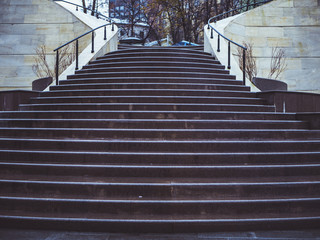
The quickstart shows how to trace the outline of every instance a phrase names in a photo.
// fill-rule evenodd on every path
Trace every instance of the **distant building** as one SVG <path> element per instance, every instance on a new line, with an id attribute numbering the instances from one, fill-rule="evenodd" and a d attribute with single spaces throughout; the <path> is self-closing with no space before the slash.
<path id="1" fill-rule="evenodd" d="M 148 26 L 146 22 L 142 13 L 142 9 L 143 3 L 147 0 L 109 0 L 109 17 L 114 19 L 120 29 L 120 34 L 119 38 L 121 39 L 129 37 L 137 37 L 144 40 L 147 30 L 148 30 Z"/>

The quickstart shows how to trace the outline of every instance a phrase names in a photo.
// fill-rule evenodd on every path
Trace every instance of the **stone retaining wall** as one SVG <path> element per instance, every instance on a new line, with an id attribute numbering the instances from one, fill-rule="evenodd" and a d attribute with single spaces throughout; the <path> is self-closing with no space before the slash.
<path id="1" fill-rule="evenodd" d="M 32 81 L 38 78 L 34 73 L 31 66 L 34 64 L 35 50 L 39 45 L 47 45 L 47 51 L 52 54 L 47 61 L 54 63 L 53 58 L 53 54 L 52 50 L 64 43 L 90 30 L 88 26 L 79 20 L 61 6 L 50 0 L 2 0 L 0 11 L 0 90 L 23 89 L 32 89 Z M 81 50 L 89 44 L 90 35 L 87 38 L 79 42 Z"/>
<path id="2" fill-rule="evenodd" d="M 225 29 L 225 35 L 235 41 L 241 43 L 244 41 L 254 43 L 254 54 L 257 58 L 257 63 L 259 70 L 258 77 L 268 77 L 272 48 L 277 46 L 284 49 L 288 58 L 286 71 L 281 75 L 279 80 L 286 82 L 290 91 L 297 91 L 320 92 L 320 73 L 319 69 L 320 63 L 320 47 L 319 43 L 320 29 L 320 0 L 275 0 L 270 3 L 241 15 L 232 21 Z"/>

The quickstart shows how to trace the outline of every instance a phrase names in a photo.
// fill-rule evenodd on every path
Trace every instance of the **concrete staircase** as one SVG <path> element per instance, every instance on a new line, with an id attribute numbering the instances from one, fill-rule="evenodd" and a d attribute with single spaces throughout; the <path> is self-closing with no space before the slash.
<path id="1" fill-rule="evenodd" d="M 119 51 L 110 53 L 92 62 L 50 90 L 20 106 L 20 112 L 0 112 L 0 223 L 2 227 L 120 232 L 183 232 L 318 228 L 320 223 L 320 131 L 308 130 L 308 122 L 295 120 L 295 114 L 274 112 L 274 107 L 266 104 L 226 70 L 219 62 L 197 48 L 146 48 L 138 47 L 131 49 L 122 47 Z"/>

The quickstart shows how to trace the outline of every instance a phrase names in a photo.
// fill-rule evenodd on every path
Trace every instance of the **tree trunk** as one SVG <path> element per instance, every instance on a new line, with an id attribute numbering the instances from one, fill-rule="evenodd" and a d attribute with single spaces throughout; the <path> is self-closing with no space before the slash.
<path id="1" fill-rule="evenodd" d="M 87 13 L 86 5 L 85 0 L 82 0 L 83 10 L 84 13 Z"/>
<path id="2" fill-rule="evenodd" d="M 96 7 L 96 0 L 93 0 L 92 10 L 91 15 L 94 16 L 94 12 Z"/>

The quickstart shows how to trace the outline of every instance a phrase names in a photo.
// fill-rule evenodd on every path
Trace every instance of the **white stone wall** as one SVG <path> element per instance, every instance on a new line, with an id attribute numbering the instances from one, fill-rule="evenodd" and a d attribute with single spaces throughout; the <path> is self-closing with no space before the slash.
<path id="1" fill-rule="evenodd" d="M 254 47 L 254 56 L 257 57 L 257 63 L 259 70 L 258 76 L 267 77 L 270 70 L 270 61 L 272 48 L 277 46 L 285 50 L 287 58 L 287 69 L 279 78 L 288 84 L 289 90 L 315 92 L 320 92 L 320 17 L 320 0 L 275 0 L 270 3 L 250 11 L 233 20 L 224 30 L 226 36 L 237 42 L 242 43 L 245 41 L 253 43 Z"/>
<path id="2" fill-rule="evenodd" d="M 90 30 L 90 28 L 62 7 L 50 0 L 1 0 L 0 17 L 0 90 L 21 89 L 31 89 L 31 84 L 33 80 L 37 79 L 37 76 L 33 73 L 32 66 L 34 64 L 35 50 L 39 45 L 46 45 L 48 52 L 54 54 L 52 50 L 64 43 Z M 89 35 L 87 38 L 79 42 L 81 50 L 88 45 L 90 37 Z M 53 63 L 53 57 L 48 61 Z"/>

